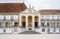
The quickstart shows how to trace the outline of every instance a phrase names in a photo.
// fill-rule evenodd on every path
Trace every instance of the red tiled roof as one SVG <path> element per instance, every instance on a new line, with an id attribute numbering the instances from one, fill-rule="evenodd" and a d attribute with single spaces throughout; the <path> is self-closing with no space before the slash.
<path id="1" fill-rule="evenodd" d="M 7 12 L 20 12 L 26 9 L 27 8 L 25 4 L 23 3 L 0 3 L 0 12 L 4 13 Z"/>
<path id="2" fill-rule="evenodd" d="M 60 10 L 41 10 L 38 12 L 45 13 L 60 13 Z"/>

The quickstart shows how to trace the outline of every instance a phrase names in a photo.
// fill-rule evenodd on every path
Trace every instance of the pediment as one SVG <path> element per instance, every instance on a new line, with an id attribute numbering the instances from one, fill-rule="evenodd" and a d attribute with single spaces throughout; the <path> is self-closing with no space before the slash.
<path id="1" fill-rule="evenodd" d="M 38 13 L 38 11 L 31 9 L 27 8 L 27 9 L 21 12 L 21 14 L 24 13 L 25 14 L 34 13 Z"/>

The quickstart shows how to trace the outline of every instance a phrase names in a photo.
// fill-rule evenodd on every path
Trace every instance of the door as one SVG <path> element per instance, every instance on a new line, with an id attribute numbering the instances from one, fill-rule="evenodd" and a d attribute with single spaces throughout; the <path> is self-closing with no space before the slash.
<path id="1" fill-rule="evenodd" d="M 24 22 L 22 22 L 22 26 L 25 27 L 26 25 L 26 23 Z"/>
<path id="2" fill-rule="evenodd" d="M 38 27 L 38 22 L 35 22 L 35 27 Z"/>
<path id="3" fill-rule="evenodd" d="M 22 23 L 22 27 L 26 27 L 26 17 L 24 16 L 22 16 L 21 23 Z"/>
<path id="4" fill-rule="evenodd" d="M 34 21 L 35 19 L 34 23 L 35 21 L 35 28 L 39 27 L 38 26 L 38 18 L 39 20 L 38 16 L 35 16 Z"/>

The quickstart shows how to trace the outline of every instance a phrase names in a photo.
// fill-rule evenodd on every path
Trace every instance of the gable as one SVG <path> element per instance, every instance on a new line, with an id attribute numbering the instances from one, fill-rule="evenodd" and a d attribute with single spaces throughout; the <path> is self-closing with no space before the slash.
<path id="1" fill-rule="evenodd" d="M 38 13 L 40 13 L 38 11 L 31 9 L 28 8 L 21 12 L 22 13 L 27 14 Z"/>

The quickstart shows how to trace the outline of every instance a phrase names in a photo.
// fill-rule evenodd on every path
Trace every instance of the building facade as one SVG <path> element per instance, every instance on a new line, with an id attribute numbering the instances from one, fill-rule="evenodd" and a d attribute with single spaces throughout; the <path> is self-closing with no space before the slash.
<path id="1" fill-rule="evenodd" d="M 26 31 L 34 31 L 38 32 L 42 34 L 57 34 L 55 33 L 59 34 L 60 32 L 60 27 L 59 29 L 60 25 L 60 10 L 43 10 L 37 11 L 32 8 L 27 8 L 24 3 L 6 3 L 4 4 L 0 4 L 0 33 L 20 33 Z"/>

